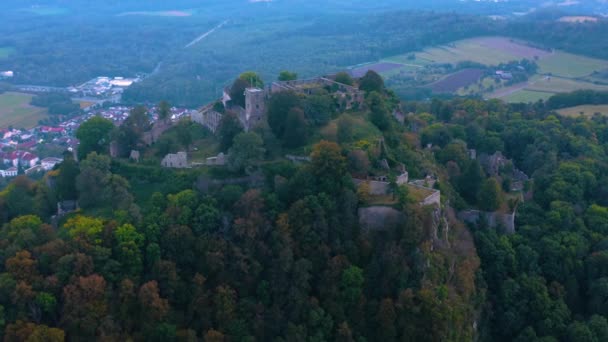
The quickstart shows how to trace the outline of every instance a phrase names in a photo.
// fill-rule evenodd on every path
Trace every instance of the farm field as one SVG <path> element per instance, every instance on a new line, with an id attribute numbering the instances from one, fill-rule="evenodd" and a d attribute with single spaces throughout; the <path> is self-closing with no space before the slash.
<path id="1" fill-rule="evenodd" d="M 489 98 L 500 98 L 509 102 L 525 102 L 548 98 L 553 94 L 583 89 L 589 89 L 608 92 L 608 85 L 600 84 L 608 81 L 601 76 L 608 72 L 608 61 L 564 52 L 539 49 L 525 42 L 503 37 L 479 37 L 459 41 L 439 46 L 427 48 L 421 51 L 389 57 L 375 63 L 355 67 L 351 70 L 356 77 L 370 69 L 378 72 L 397 87 L 414 79 L 425 79 L 427 83 L 420 83 L 416 86 L 429 88 L 436 93 L 455 93 L 461 96 L 483 94 Z M 505 81 L 496 82 L 494 78 L 488 77 L 480 81 L 483 71 L 474 67 L 447 74 L 451 70 L 440 65 L 447 64 L 454 66 L 461 62 L 473 62 L 488 66 L 493 66 L 522 59 L 534 60 L 539 66 L 538 74 L 531 76 L 529 82 L 511 85 L 505 89 Z"/>
<path id="2" fill-rule="evenodd" d="M 557 111 L 560 115 L 571 117 L 577 117 L 581 114 L 588 117 L 592 116 L 596 113 L 600 113 L 602 115 L 608 115 L 608 105 L 583 105 L 561 109 Z"/>
<path id="3" fill-rule="evenodd" d="M 554 93 L 546 92 L 534 91 L 523 89 L 500 98 L 501 99 L 506 102 L 514 103 L 518 103 L 522 102 L 523 103 L 536 102 L 540 100 L 546 100 L 555 94 Z"/>
<path id="4" fill-rule="evenodd" d="M 38 123 L 38 121 L 47 117 L 47 110 L 43 108 L 31 106 L 29 103 L 33 96 L 29 94 L 11 92 L 0 94 L 0 128 L 6 128 L 10 126 L 29 128 L 35 127 Z"/>
<path id="5" fill-rule="evenodd" d="M 466 87 L 477 82 L 480 78 L 483 75 L 484 71 L 480 69 L 465 69 L 450 75 L 430 85 L 430 88 L 435 92 L 456 92 L 461 88 Z"/>
<path id="6" fill-rule="evenodd" d="M 595 71 L 599 71 L 608 69 L 608 61 L 604 60 L 596 59 L 564 52 L 557 51 L 553 54 L 541 59 L 537 62 L 539 66 L 539 73 L 544 74 L 550 74 L 561 77 L 574 78 L 583 77 L 591 74 Z"/>
<path id="7" fill-rule="evenodd" d="M 470 61 L 486 65 L 495 65 L 508 62 L 513 60 L 541 58 L 551 55 L 549 51 L 538 49 L 505 37 L 479 37 L 477 38 L 467 39 L 436 47 L 431 47 L 419 52 L 414 53 L 415 59 L 410 59 L 412 54 L 400 55 L 386 58 L 385 61 L 406 64 L 413 64 L 422 66 L 434 63 L 448 63 L 455 64 L 465 61 Z"/>
<path id="8" fill-rule="evenodd" d="M 530 83 L 532 84 L 525 89 L 529 90 L 551 92 L 557 93 L 562 92 L 569 92 L 582 89 L 587 89 L 599 91 L 608 91 L 608 86 L 604 85 L 599 85 L 583 81 L 571 79 L 555 77 L 541 77 Z"/>

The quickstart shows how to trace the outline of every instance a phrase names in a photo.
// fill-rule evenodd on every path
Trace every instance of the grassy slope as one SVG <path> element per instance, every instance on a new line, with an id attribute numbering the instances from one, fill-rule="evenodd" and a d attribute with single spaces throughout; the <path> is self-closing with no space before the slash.
<path id="1" fill-rule="evenodd" d="M 551 73 L 552 75 L 570 78 L 574 78 L 587 76 L 595 71 L 599 71 L 608 68 L 608 61 L 585 57 L 580 55 L 576 55 L 558 51 L 551 55 L 546 57 L 538 61 L 540 69 L 539 71 L 544 74 Z"/>
<path id="2" fill-rule="evenodd" d="M 47 117 L 47 110 L 43 108 L 31 106 L 29 103 L 33 96 L 29 94 L 9 92 L 10 93 L 0 94 L 0 128 L 5 128 L 9 126 L 31 128 L 37 125 L 39 120 Z"/>
<path id="3" fill-rule="evenodd" d="M 561 109 L 557 111 L 560 115 L 572 117 L 577 117 L 581 114 L 588 117 L 592 116 L 596 113 L 599 113 L 603 115 L 608 115 L 608 105 L 583 105 Z"/>

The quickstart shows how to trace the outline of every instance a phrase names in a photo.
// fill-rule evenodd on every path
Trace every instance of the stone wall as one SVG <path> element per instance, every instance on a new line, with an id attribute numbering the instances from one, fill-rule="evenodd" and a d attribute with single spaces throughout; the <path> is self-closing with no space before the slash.
<path id="1" fill-rule="evenodd" d="M 171 168 L 188 168 L 189 166 L 188 162 L 187 153 L 185 152 L 179 152 L 176 154 L 169 154 L 165 156 L 161 162 L 161 166 Z"/>

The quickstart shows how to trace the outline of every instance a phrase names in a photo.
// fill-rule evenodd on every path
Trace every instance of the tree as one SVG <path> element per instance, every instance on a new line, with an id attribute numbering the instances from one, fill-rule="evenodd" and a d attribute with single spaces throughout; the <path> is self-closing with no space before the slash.
<path id="1" fill-rule="evenodd" d="M 359 88 L 369 93 L 374 91 L 380 93 L 384 92 L 384 82 L 382 78 L 379 74 L 372 70 L 368 70 L 364 76 L 360 79 L 359 84 Z"/>
<path id="2" fill-rule="evenodd" d="M 17 320 L 16 322 L 7 326 L 5 332 L 4 341 L 9 342 L 19 342 L 23 341 L 32 342 L 61 342 L 65 341 L 65 334 L 63 330 L 56 328 L 51 328 L 45 325 L 38 325 L 34 323 Z"/>
<path id="3" fill-rule="evenodd" d="M 72 153 L 64 154 L 64 160 L 59 166 L 58 170 L 58 174 L 56 178 L 56 186 L 57 196 L 59 200 L 73 200 L 77 199 L 78 195 L 75 181 L 80 172 L 78 165 L 74 159 Z"/>
<path id="4" fill-rule="evenodd" d="M 180 144 L 188 151 L 191 144 L 193 140 L 193 136 L 191 130 L 192 122 L 186 119 L 181 119 L 175 127 L 177 135 L 177 138 Z"/>
<path id="5" fill-rule="evenodd" d="M 300 97 L 294 92 L 289 91 L 287 92 L 280 92 L 273 95 L 272 96 L 269 101 L 267 111 L 268 123 L 276 137 L 283 137 L 285 128 L 285 122 L 289 111 L 293 108 L 300 107 Z"/>
<path id="6" fill-rule="evenodd" d="M 336 82 L 351 86 L 355 83 L 354 82 L 352 78 L 348 73 L 344 72 L 340 72 L 338 73 L 337 73 L 334 79 L 335 81 Z"/>
<path id="7" fill-rule="evenodd" d="M 237 135 L 234 139 L 233 145 L 229 151 L 228 160 L 228 167 L 234 171 L 241 171 L 252 165 L 255 161 L 263 158 L 265 152 L 262 139 L 256 133 L 250 132 L 245 132 Z"/>
<path id="8" fill-rule="evenodd" d="M 91 242 L 95 242 L 99 243 L 103 229 L 103 222 L 101 219 L 88 217 L 79 215 L 71 218 L 64 224 L 63 229 L 65 229 L 70 237 L 73 238 L 79 237 Z"/>
<path id="9" fill-rule="evenodd" d="M 233 83 L 230 89 L 230 96 L 232 104 L 240 106 L 244 108 L 245 106 L 245 90 L 250 87 L 250 83 L 247 81 L 240 78 L 237 78 Z"/>
<path id="10" fill-rule="evenodd" d="M 234 137 L 243 131 L 243 127 L 240 121 L 236 115 L 232 113 L 227 113 L 223 115 L 218 128 L 218 133 L 220 140 L 220 151 L 227 151 L 231 147 L 233 143 Z"/>
<path id="11" fill-rule="evenodd" d="M 83 338 L 94 338 L 97 334 L 98 329 L 107 313 L 106 292 L 106 283 L 104 278 L 98 275 L 93 275 L 86 277 L 80 277 L 76 279 L 70 284 L 65 287 L 63 291 L 63 305 L 62 326 L 64 326 L 71 336 L 77 336 Z"/>
<path id="12" fill-rule="evenodd" d="M 303 102 L 303 106 L 306 117 L 310 122 L 317 126 L 322 126 L 328 123 L 331 119 L 334 114 L 335 110 L 335 106 L 334 101 L 331 96 L 320 94 L 315 95 L 311 95 L 307 96 Z"/>
<path id="13" fill-rule="evenodd" d="M 346 115 L 342 115 L 338 121 L 337 134 L 337 139 L 340 144 L 348 143 L 352 141 L 354 137 L 354 121 L 351 116 Z"/>
<path id="14" fill-rule="evenodd" d="M 158 105 L 158 117 L 160 121 L 167 121 L 171 116 L 171 108 L 170 104 L 166 101 L 162 100 Z"/>
<path id="15" fill-rule="evenodd" d="M 462 175 L 458 178 L 457 187 L 461 196 L 469 203 L 472 204 L 476 203 L 478 194 L 479 194 L 480 185 L 483 180 L 483 172 L 477 160 L 471 160 L 468 164 Z"/>
<path id="16" fill-rule="evenodd" d="M 306 143 L 308 136 L 308 124 L 303 111 L 299 108 L 292 108 L 289 112 L 286 119 L 285 125 L 285 129 L 283 139 L 285 146 L 291 148 L 302 146 Z"/>
<path id="17" fill-rule="evenodd" d="M 98 116 L 95 116 L 84 123 L 76 130 L 76 137 L 80 140 L 80 144 L 78 148 L 78 158 L 82 160 L 91 152 L 95 152 L 99 154 L 107 153 L 110 142 L 110 134 L 114 127 L 113 123 L 111 121 Z"/>
<path id="18" fill-rule="evenodd" d="M 341 297 L 347 308 L 351 308 L 356 305 L 359 301 L 362 294 L 364 279 L 363 275 L 363 271 L 361 268 L 354 266 L 350 266 L 342 272 L 341 280 L 340 284 L 341 292 Z"/>
<path id="19" fill-rule="evenodd" d="M 390 122 L 388 109 L 386 108 L 386 104 L 380 93 L 374 91 L 369 94 L 367 101 L 370 112 L 370 121 L 378 128 L 383 131 L 389 128 Z"/>
<path id="20" fill-rule="evenodd" d="M 366 176 L 368 172 L 370 167 L 370 163 L 369 158 L 366 152 L 362 150 L 352 150 L 348 155 L 348 166 L 351 171 L 359 175 Z"/>
<path id="21" fill-rule="evenodd" d="M 88 208 L 102 204 L 102 195 L 108 182 L 110 174 L 110 157 L 103 155 L 99 155 L 95 152 L 92 152 L 87 159 L 81 162 L 81 171 L 76 180 L 76 188 L 79 194 L 79 205 L 84 208 Z"/>
<path id="22" fill-rule="evenodd" d="M 150 130 L 150 120 L 149 120 L 146 107 L 138 106 L 131 110 L 130 115 L 116 131 L 115 135 L 115 140 L 118 144 L 120 156 L 127 157 L 132 149 L 137 149 L 143 135 L 146 131 Z"/>
<path id="23" fill-rule="evenodd" d="M 296 80 L 298 77 L 297 73 L 286 71 L 281 71 L 278 77 L 278 80 L 281 81 L 289 81 Z"/>
<path id="24" fill-rule="evenodd" d="M 310 166 L 313 174 L 316 178 L 320 190 L 332 194 L 336 194 L 340 192 L 344 184 L 344 179 L 347 174 L 346 159 L 342 154 L 341 148 L 336 143 L 325 141 L 321 141 L 313 147 L 313 150 L 311 154 L 311 162 Z"/>
<path id="25" fill-rule="evenodd" d="M 160 297 L 158 285 L 157 281 L 151 281 L 142 285 L 139 291 L 138 296 L 142 318 L 146 324 L 154 325 L 154 324 L 163 320 L 169 311 L 169 304 L 167 300 Z"/>
<path id="26" fill-rule="evenodd" d="M 259 74 L 253 71 L 247 71 L 240 74 L 239 79 L 246 81 L 249 85 L 251 87 L 261 88 L 265 85 L 264 84 Z"/>
<path id="27" fill-rule="evenodd" d="M 479 191 L 478 200 L 478 204 L 481 209 L 485 211 L 497 211 L 500 207 L 502 202 L 500 186 L 496 179 L 492 178 L 488 178 L 483 182 Z"/>

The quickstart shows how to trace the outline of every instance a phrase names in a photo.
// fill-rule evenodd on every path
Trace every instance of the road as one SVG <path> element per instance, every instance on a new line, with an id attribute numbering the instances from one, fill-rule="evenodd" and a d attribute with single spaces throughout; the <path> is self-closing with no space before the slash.
<path id="1" fill-rule="evenodd" d="M 185 46 L 185 48 L 188 48 L 196 44 L 214 32 L 219 29 L 223 26 L 228 23 L 228 20 L 226 20 L 224 21 L 212 29 L 203 34 Z"/>

